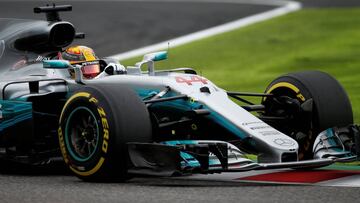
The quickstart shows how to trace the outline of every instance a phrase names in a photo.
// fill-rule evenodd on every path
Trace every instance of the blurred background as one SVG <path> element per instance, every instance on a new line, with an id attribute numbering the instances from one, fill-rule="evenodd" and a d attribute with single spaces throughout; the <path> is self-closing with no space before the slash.
<path id="1" fill-rule="evenodd" d="M 336 77 L 343 85 L 350 97 L 355 114 L 356 121 L 360 123 L 360 59 L 359 55 L 360 43 L 360 0 L 300 0 L 303 9 L 292 13 L 248 26 L 231 32 L 211 37 L 178 47 L 171 47 L 171 39 L 191 33 L 274 9 L 278 7 L 269 0 L 166 0 L 161 1 L 147 0 L 124 1 L 120 0 L 104 1 L 87 1 L 83 0 L 71 1 L 41 1 L 17 0 L 9 1 L 0 0 L 0 18 L 20 18 L 45 19 L 44 14 L 34 14 L 32 9 L 36 6 L 41 6 L 52 3 L 73 5 L 73 11 L 61 13 L 62 18 L 71 22 L 76 26 L 78 32 L 86 32 L 86 38 L 82 40 L 76 40 L 73 44 L 82 44 L 92 47 L 100 57 L 113 55 L 168 40 L 170 44 L 170 60 L 157 64 L 159 68 L 182 67 L 191 67 L 197 70 L 204 76 L 212 80 L 222 88 L 234 91 L 248 91 L 263 92 L 266 86 L 275 78 L 285 73 L 303 70 L 319 70 L 327 72 Z M 141 58 L 120 61 L 126 65 L 132 65 Z"/>

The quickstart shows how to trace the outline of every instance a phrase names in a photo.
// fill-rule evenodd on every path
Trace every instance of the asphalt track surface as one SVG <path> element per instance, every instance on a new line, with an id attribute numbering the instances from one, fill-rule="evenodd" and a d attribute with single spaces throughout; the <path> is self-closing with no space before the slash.
<path id="1" fill-rule="evenodd" d="M 360 1 L 358 0 L 299 0 L 299 2 L 302 2 L 304 8 L 321 8 L 325 7 L 332 8 L 347 8 L 351 7 L 360 6 Z"/>
<path id="2" fill-rule="evenodd" d="M 60 166 L 42 171 L 20 166 L 0 170 L 0 202 L 193 202 L 314 202 L 358 202 L 360 188 L 347 188 L 301 185 L 285 185 L 239 182 L 228 182 L 184 179 L 152 178 L 135 178 L 126 183 L 86 183 L 70 175 Z M 104 56 L 118 53 L 169 39 L 255 13 L 267 10 L 269 6 L 230 5 L 187 3 L 167 3 L 155 4 L 151 2 L 143 3 L 114 2 L 92 2 L 84 4 L 84 2 L 71 2 L 76 13 L 69 13 L 62 15 L 64 19 L 70 19 L 77 26 L 79 31 L 88 32 L 88 38 L 80 43 L 89 45 L 96 49 L 99 54 Z M 43 19 L 42 15 L 34 16 L 29 8 L 44 4 L 38 2 L 0 1 L 0 17 L 14 17 Z M 305 0 L 305 7 L 332 6 L 350 6 L 354 4 L 338 4 L 344 0 L 319 0 L 324 4 L 315 3 L 311 0 Z M 359 4 L 358 1 L 345 0 L 353 2 Z"/>
<path id="3" fill-rule="evenodd" d="M 263 184 L 239 183 L 207 181 L 157 179 L 151 178 L 144 179 L 138 178 L 126 183 L 88 183 L 82 182 L 71 176 L 30 176 L 9 175 L 0 177 L 1 188 L 0 193 L 1 202 L 76 202 L 184 202 L 308 202 L 321 202 L 325 203 L 334 202 L 357 202 L 359 194 L 359 188 L 354 188 L 320 187 L 308 186 L 267 185 Z"/>

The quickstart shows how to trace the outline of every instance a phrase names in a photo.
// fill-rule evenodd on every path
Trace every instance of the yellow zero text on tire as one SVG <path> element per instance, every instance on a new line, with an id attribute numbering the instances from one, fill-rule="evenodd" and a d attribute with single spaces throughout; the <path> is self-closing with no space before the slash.
<path id="1" fill-rule="evenodd" d="M 64 139 L 61 127 L 58 128 L 58 133 L 60 148 L 63 158 L 64 158 L 64 162 L 67 164 L 69 161 L 66 150 L 65 146 Z"/>
<path id="2" fill-rule="evenodd" d="M 99 114 L 101 118 L 101 122 L 103 127 L 103 140 L 102 149 L 104 153 L 107 153 L 109 137 L 109 126 L 106 116 L 106 114 L 103 108 L 99 107 L 97 109 Z"/>

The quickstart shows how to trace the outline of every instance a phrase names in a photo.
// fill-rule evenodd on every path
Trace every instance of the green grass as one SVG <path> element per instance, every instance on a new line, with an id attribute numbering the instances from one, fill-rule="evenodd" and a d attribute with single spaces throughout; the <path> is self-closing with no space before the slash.
<path id="1" fill-rule="evenodd" d="M 294 71 L 305 70 L 319 70 L 327 72 L 336 77 L 343 85 L 350 97 L 355 115 L 356 122 L 360 124 L 360 7 L 350 9 L 307 9 L 224 34 L 212 37 L 182 46 L 170 49 L 169 60 L 157 64 L 158 68 L 181 67 L 192 67 L 219 86 L 227 90 L 263 92 L 265 88 L 273 79 L 282 74 Z M 123 61 L 126 65 L 131 65 L 140 58 Z"/>
<path id="2" fill-rule="evenodd" d="M 360 7 L 351 9 L 307 9 L 224 34 L 212 37 L 186 45 L 170 49 L 169 58 L 166 62 L 157 63 L 157 69 L 173 67 L 192 67 L 219 86 L 227 90 L 263 92 L 265 88 L 274 78 L 285 73 L 303 70 L 319 70 L 329 73 L 338 79 L 348 93 L 352 104 L 356 123 L 360 123 Z M 359 161 L 348 165 L 340 164 L 333 167 L 358 166 Z M 126 65 L 132 65 L 141 58 L 124 61 Z M 257 156 L 249 156 L 254 160 Z"/>

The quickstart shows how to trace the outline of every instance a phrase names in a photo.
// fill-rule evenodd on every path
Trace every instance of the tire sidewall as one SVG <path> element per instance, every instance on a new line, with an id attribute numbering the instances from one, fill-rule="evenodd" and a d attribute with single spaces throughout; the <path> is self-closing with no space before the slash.
<path id="1" fill-rule="evenodd" d="M 109 105 L 100 93 L 94 89 L 86 88 L 84 90 L 76 92 L 69 98 L 65 105 L 61 114 L 58 132 L 60 149 L 65 162 L 73 172 L 81 178 L 85 178 L 88 176 L 94 177 L 102 173 L 102 171 L 106 166 L 112 162 L 110 154 L 113 153 L 112 149 L 112 143 L 116 143 L 115 136 L 114 136 L 116 128 L 113 122 L 113 117 L 111 109 Z M 69 117 L 70 114 L 80 106 L 84 107 L 92 112 L 95 117 L 98 128 L 98 139 L 95 151 L 95 153 L 85 161 L 82 161 L 77 158 L 71 150 L 71 146 L 69 146 L 70 138 L 66 131 Z M 121 163 L 121 157 L 119 157 L 119 161 L 111 164 Z"/>

